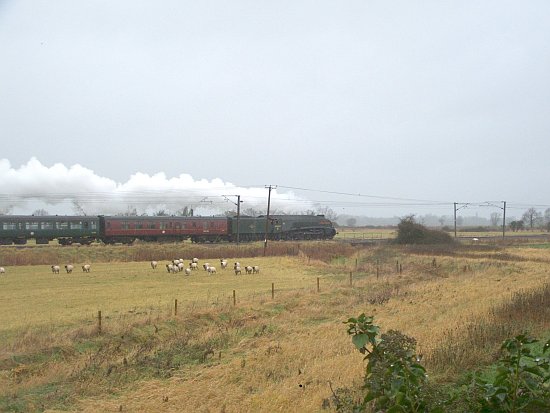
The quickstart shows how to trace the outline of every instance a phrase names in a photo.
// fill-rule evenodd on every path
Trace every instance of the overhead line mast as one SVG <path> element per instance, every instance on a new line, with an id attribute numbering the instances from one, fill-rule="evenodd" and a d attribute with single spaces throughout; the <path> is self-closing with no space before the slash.
<path id="1" fill-rule="evenodd" d="M 268 240 L 269 217 L 270 207 L 270 201 L 271 193 L 272 189 L 276 189 L 278 187 L 275 185 L 266 185 L 265 188 L 269 189 L 268 196 L 268 201 L 266 218 L 265 231 L 264 244 L 264 248 L 263 255 L 266 256 L 266 252 Z"/>

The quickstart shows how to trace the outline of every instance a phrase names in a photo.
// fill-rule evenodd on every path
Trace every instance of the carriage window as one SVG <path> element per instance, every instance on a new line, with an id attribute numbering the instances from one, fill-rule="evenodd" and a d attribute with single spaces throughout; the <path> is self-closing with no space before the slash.
<path id="1" fill-rule="evenodd" d="M 2 227 L 3 227 L 4 230 L 13 230 L 17 229 L 17 223 L 11 222 L 4 222 Z"/>
<path id="2" fill-rule="evenodd" d="M 26 222 L 25 225 L 25 229 L 30 230 L 35 230 L 39 229 L 39 223 L 37 222 Z"/>
<path id="3" fill-rule="evenodd" d="M 150 222 L 149 225 L 149 229 L 155 229 L 156 227 L 154 222 Z"/>
<path id="4" fill-rule="evenodd" d="M 135 228 L 138 229 L 143 229 L 143 222 L 136 222 L 135 224 Z"/>
<path id="5" fill-rule="evenodd" d="M 82 229 L 82 222 L 80 221 L 78 222 L 70 222 L 70 228 L 73 229 Z"/>
<path id="6" fill-rule="evenodd" d="M 127 221 L 122 221 L 121 224 L 121 228 L 124 229 L 129 229 L 130 227 L 129 222 Z"/>
<path id="7" fill-rule="evenodd" d="M 88 229 L 89 225 L 89 222 L 85 221 L 84 223 L 83 221 L 83 228 Z"/>
<path id="8" fill-rule="evenodd" d="M 69 227 L 69 223 L 65 221 L 60 221 L 62 222 L 57 222 L 57 228 L 60 229 L 68 229 Z"/>
<path id="9" fill-rule="evenodd" d="M 166 229 L 167 227 L 167 223 L 165 222 L 161 222 L 160 225 L 160 229 Z"/>
<path id="10" fill-rule="evenodd" d="M 96 221 L 92 221 L 90 222 L 91 226 L 92 231 L 93 230 L 97 229 L 97 225 Z"/>
<path id="11" fill-rule="evenodd" d="M 41 229 L 45 230 L 49 230 L 53 229 L 53 222 L 49 221 L 50 222 L 42 222 L 40 223 L 41 227 Z"/>

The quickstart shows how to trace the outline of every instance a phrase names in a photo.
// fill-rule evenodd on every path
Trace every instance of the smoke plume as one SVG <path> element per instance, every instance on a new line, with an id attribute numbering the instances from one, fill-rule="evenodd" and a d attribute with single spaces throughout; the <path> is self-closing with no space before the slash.
<path id="1" fill-rule="evenodd" d="M 176 214 L 185 208 L 194 210 L 195 215 L 213 215 L 236 210 L 237 195 L 241 196 L 241 213 L 251 212 L 265 213 L 267 206 L 267 192 L 266 188 L 240 187 L 217 178 L 212 180 L 195 180 L 189 173 L 169 178 L 162 171 L 153 175 L 137 172 L 130 177 L 127 182 L 120 183 L 106 177 L 99 176 L 90 169 L 78 164 L 67 167 L 60 163 L 47 167 L 34 157 L 18 168 L 13 168 L 8 159 L 0 159 L 0 213 L 21 214 L 28 214 L 41 209 L 52 215 L 59 214 L 113 215 L 126 213 L 137 214 L 155 214 L 161 211 L 167 214 Z M 271 210 L 286 213 L 297 213 L 314 209 L 313 203 L 297 196 L 291 192 L 283 193 L 273 190 L 271 196 Z"/>

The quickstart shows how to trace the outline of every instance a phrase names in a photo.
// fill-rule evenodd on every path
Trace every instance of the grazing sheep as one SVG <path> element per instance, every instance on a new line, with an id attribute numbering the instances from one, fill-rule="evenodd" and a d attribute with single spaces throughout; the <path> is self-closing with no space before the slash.
<path id="1" fill-rule="evenodd" d="M 0 267 L 0 274 L 5 274 L 6 272 L 5 268 L 4 267 Z"/>
<path id="2" fill-rule="evenodd" d="M 166 264 L 166 268 L 168 273 L 173 273 L 174 271 L 174 264 L 170 263 L 168 264 Z"/>
<path id="3" fill-rule="evenodd" d="M 152 269 L 155 270 L 157 268 L 158 262 L 156 261 L 151 261 L 151 263 L 150 264 Z"/>
<path id="4" fill-rule="evenodd" d="M 245 270 L 246 274 L 252 274 L 253 270 L 253 267 L 251 266 L 245 266 Z"/>
<path id="5" fill-rule="evenodd" d="M 185 275 L 187 275 L 187 276 L 191 274 L 192 271 L 191 268 L 185 268 L 184 273 L 185 271 Z"/>
<path id="6" fill-rule="evenodd" d="M 57 274 L 59 274 L 60 270 L 60 269 L 59 265 L 52 265 L 51 267 L 52 273 Z"/>
<path id="7" fill-rule="evenodd" d="M 82 268 L 83 272 L 90 273 L 91 267 L 91 265 L 89 264 L 84 264 L 86 265 L 82 265 Z"/>
<path id="8" fill-rule="evenodd" d="M 204 265 L 203 263 L 203 267 L 205 271 L 208 271 L 208 269 L 210 266 L 210 264 L 209 263 L 205 263 Z"/>
<path id="9" fill-rule="evenodd" d="M 192 262 L 189 264 L 189 268 L 192 270 L 197 270 L 198 268 L 198 264 L 194 262 Z"/>
<path id="10" fill-rule="evenodd" d="M 235 267 L 234 266 L 235 275 L 240 275 L 241 273 L 241 267 L 239 266 Z"/>
<path id="11" fill-rule="evenodd" d="M 240 263 L 239 262 L 235 262 L 234 265 L 234 269 L 237 269 L 235 268 L 240 267 Z"/>
<path id="12" fill-rule="evenodd" d="M 198 264 L 199 260 L 198 258 L 194 258 L 193 257 L 192 262 Z"/>
<path id="13" fill-rule="evenodd" d="M 179 272 L 184 271 L 185 265 L 181 262 L 177 264 L 178 270 L 181 271 Z"/>
<path id="14" fill-rule="evenodd" d="M 72 273 L 72 272 L 74 268 L 74 266 L 70 264 L 64 266 L 67 273 Z"/>
<path id="15" fill-rule="evenodd" d="M 260 269 L 259 266 L 256 265 L 252 267 L 252 273 L 254 274 L 258 274 L 260 273 Z"/>
<path id="16" fill-rule="evenodd" d="M 207 270 L 207 271 L 210 275 L 216 273 L 216 267 L 213 266 L 209 266 Z"/>
<path id="17" fill-rule="evenodd" d="M 221 259 L 220 262 L 221 267 L 224 271 L 227 267 L 228 263 L 228 261 L 224 259 Z"/>

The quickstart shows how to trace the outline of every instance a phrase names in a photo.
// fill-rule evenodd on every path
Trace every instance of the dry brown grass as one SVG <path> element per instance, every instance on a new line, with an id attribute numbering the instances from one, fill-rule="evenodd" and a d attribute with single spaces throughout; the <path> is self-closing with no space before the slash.
<path id="1" fill-rule="evenodd" d="M 22 341 L 5 347 L 11 354 L 2 353 L 0 386 L 35 404 L 37 399 L 55 408 L 46 395 L 42 399 L 29 397 L 27 392 L 43 384 L 61 382 L 70 390 L 66 402 L 56 406 L 85 412 L 113 411 L 153 412 L 195 411 L 199 412 L 320 411 L 324 400 L 330 397 L 329 381 L 334 388 L 351 385 L 361 379 L 364 369 L 362 357 L 352 346 L 342 321 L 363 312 L 374 315 L 384 330 L 396 329 L 416 338 L 430 370 L 441 380 L 450 380 L 458 371 L 451 369 L 453 363 L 462 363 L 461 367 L 487 362 L 498 346 L 499 336 L 493 336 L 495 321 L 519 312 L 536 314 L 528 320 L 533 333 L 547 330 L 546 318 L 536 311 L 546 298 L 528 297 L 545 285 L 548 278 L 547 251 L 526 249 L 461 251 L 469 254 L 441 250 L 436 254 L 396 247 L 374 248 L 347 251 L 346 259 L 339 259 L 337 253 L 316 247 L 293 258 L 261 258 L 263 267 L 284 263 L 288 270 L 276 284 L 292 280 L 292 286 L 277 290 L 275 300 L 270 299 L 271 275 L 256 293 L 251 283 L 239 285 L 239 290 L 249 288 L 248 294 L 240 295 L 237 307 L 232 306 L 229 284 L 218 285 L 226 292 L 217 294 L 215 283 L 189 285 L 186 291 L 200 291 L 201 299 L 184 300 L 177 318 L 170 315 L 170 304 L 151 312 L 121 314 L 107 321 L 105 335 L 99 338 L 94 335 L 93 324 L 76 328 L 70 316 L 64 328 L 41 323 L 43 330 L 35 335 L 30 327 L 23 336 L 11 336 Z M 128 308 L 129 303 L 120 292 L 136 282 L 142 287 L 127 295 L 141 294 L 144 286 L 170 286 L 170 275 L 148 279 L 148 274 L 137 274 L 135 278 L 121 279 L 111 286 L 118 291 L 120 308 Z M 29 353 L 60 347 L 61 355 L 42 364 L 30 361 Z M 180 364 L 173 360 L 183 342 L 182 353 L 195 349 L 198 353 Z M 462 348 L 461 358 L 451 359 L 447 350 Z M 76 351 L 74 342 L 91 345 L 88 350 Z M 519 256 L 521 260 L 497 259 L 505 254 Z M 348 287 L 349 270 L 354 271 L 353 288 Z M 316 292 L 316 276 L 322 277 L 320 294 Z M 453 347 L 459 337 L 467 337 L 459 347 Z M 116 275 L 105 275 L 99 277 L 106 283 Z M 14 351 L 25 357 L 13 362 Z M 203 297 L 205 289 L 212 291 L 208 301 Z M 174 294 L 168 290 L 166 297 L 171 304 Z M 396 267 L 398 260 L 404 271 L 400 275 Z M 162 360 L 161 365 L 151 364 L 153 360 Z M 159 352 L 171 356 L 159 359 Z"/>

